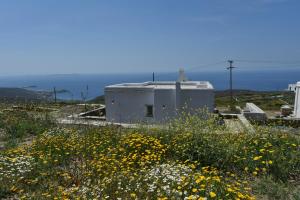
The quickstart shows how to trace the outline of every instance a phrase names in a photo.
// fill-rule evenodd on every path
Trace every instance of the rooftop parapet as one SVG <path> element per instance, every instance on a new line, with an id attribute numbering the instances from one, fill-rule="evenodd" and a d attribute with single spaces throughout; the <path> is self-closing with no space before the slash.
<path id="1" fill-rule="evenodd" d="M 132 88 L 141 89 L 145 88 L 145 89 L 149 88 L 156 89 L 175 89 L 176 87 L 176 82 L 174 81 L 158 81 L 154 82 L 150 82 L 134 83 L 127 83 L 117 84 L 104 87 L 107 89 L 118 88 Z M 181 86 L 181 89 L 214 89 L 210 82 L 206 81 L 183 81 L 185 82 L 180 82 Z"/>

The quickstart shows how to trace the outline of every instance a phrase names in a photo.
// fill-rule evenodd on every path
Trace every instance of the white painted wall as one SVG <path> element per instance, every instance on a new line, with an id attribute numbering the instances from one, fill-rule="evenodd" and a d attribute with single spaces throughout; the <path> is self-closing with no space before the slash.
<path id="1" fill-rule="evenodd" d="M 289 84 L 288 86 L 288 90 L 291 91 L 295 92 L 296 88 L 296 84 Z"/>
<path id="2" fill-rule="evenodd" d="M 248 120 L 252 121 L 261 122 L 265 122 L 266 118 L 267 120 L 267 116 L 266 114 L 263 110 L 253 103 L 246 103 L 246 106 L 244 111 L 243 114 Z"/>
<path id="3" fill-rule="evenodd" d="M 146 117 L 146 105 L 154 105 L 154 100 L 153 89 L 144 88 L 142 89 L 127 88 L 123 89 L 105 89 L 106 117 L 107 121 L 114 122 L 130 123 L 143 122 L 152 122 L 154 118 Z"/>
<path id="4" fill-rule="evenodd" d="M 295 99 L 294 110 L 294 114 L 295 118 L 300 118 L 300 82 L 297 82 L 296 87 Z"/>
<path id="5" fill-rule="evenodd" d="M 194 114 L 198 110 L 207 107 L 210 112 L 212 112 L 214 108 L 214 93 L 213 89 L 183 89 L 176 93 L 176 89 L 156 88 L 123 88 L 106 88 L 105 91 L 106 115 L 106 120 L 110 122 L 132 123 L 145 122 L 164 122 L 176 116 L 176 106 L 182 107 L 186 106 L 186 111 Z M 146 117 L 146 105 L 153 105 L 153 109 L 154 117 Z M 179 101 L 180 105 L 176 105 Z"/>
<path id="6" fill-rule="evenodd" d="M 154 92 L 154 113 L 155 121 L 159 122 L 163 122 L 167 121 L 172 118 L 176 115 L 176 113 L 175 106 L 176 108 L 175 99 L 175 90 L 171 89 L 155 89 Z"/>
<path id="7" fill-rule="evenodd" d="M 185 90 L 181 90 L 181 98 L 180 103 L 181 101 L 181 107 L 183 107 L 185 111 L 186 111 L 192 114 L 196 114 L 194 113 L 200 110 L 199 109 L 207 108 L 209 112 L 213 112 L 214 108 L 214 91 L 212 90 L 204 90 L 206 89 L 200 90 L 187 89 Z"/>

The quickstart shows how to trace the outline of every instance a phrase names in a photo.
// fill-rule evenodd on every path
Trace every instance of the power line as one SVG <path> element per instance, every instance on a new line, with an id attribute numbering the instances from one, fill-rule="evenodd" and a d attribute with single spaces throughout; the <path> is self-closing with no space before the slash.
<path id="1" fill-rule="evenodd" d="M 241 67 L 241 63 L 247 64 L 245 63 L 252 64 L 272 64 L 273 66 L 263 66 L 259 65 L 260 68 L 275 68 L 279 66 L 274 66 L 275 65 L 289 65 L 285 67 L 287 67 L 300 68 L 300 61 L 296 61 L 278 60 L 262 60 L 238 59 L 233 61 L 236 63 L 240 63 L 239 64 Z M 192 67 L 184 68 L 186 72 L 190 72 L 198 70 L 201 68 L 205 67 L 209 67 L 227 63 L 228 61 L 225 60 L 221 61 L 212 63 L 202 64 Z M 171 72 L 165 72 L 162 74 L 173 74 L 177 72 L 175 71 Z"/>
<path id="2" fill-rule="evenodd" d="M 225 61 L 221 61 L 217 62 L 211 63 L 195 66 L 196 67 L 185 68 L 185 71 L 192 71 L 196 69 L 202 68 L 203 67 L 207 67 L 214 66 L 219 64 L 223 64 L 227 62 Z"/>
<path id="3" fill-rule="evenodd" d="M 263 63 L 276 64 L 291 65 L 300 65 L 300 61 L 288 61 L 272 60 L 235 60 L 235 62 L 250 63 L 256 63 L 260 64 Z"/>

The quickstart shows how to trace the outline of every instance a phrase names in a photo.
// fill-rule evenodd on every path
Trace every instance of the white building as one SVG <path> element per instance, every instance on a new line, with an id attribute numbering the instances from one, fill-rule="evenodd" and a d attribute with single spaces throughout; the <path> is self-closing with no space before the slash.
<path id="1" fill-rule="evenodd" d="M 288 89 L 286 90 L 295 92 L 296 90 L 296 84 L 288 84 Z"/>
<path id="2" fill-rule="evenodd" d="M 213 111 L 214 107 L 214 88 L 208 81 L 179 81 L 177 82 L 155 82 L 133 83 L 126 83 L 113 85 L 105 87 L 106 118 L 107 121 L 114 122 L 128 123 L 147 122 L 162 122 L 167 121 L 175 116 L 180 110 L 184 108 L 186 112 L 193 113 L 202 108 L 206 108 L 210 111 Z"/>
<path id="3" fill-rule="evenodd" d="M 296 86 L 294 87 L 296 88 L 295 91 L 296 89 L 295 96 L 294 111 L 294 117 L 296 118 L 300 118 L 300 82 L 297 82 Z"/>

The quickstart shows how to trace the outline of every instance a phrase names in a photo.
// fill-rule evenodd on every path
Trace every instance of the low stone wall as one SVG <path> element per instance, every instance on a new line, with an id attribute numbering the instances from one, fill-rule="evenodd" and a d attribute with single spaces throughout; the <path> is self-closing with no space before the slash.
<path id="1" fill-rule="evenodd" d="M 244 110 L 243 109 L 243 114 L 249 121 L 257 123 L 265 123 L 267 119 L 267 116 L 265 112 L 257 106 L 255 104 L 251 103 L 246 103 L 246 106 Z"/>

